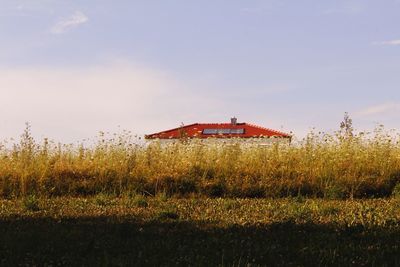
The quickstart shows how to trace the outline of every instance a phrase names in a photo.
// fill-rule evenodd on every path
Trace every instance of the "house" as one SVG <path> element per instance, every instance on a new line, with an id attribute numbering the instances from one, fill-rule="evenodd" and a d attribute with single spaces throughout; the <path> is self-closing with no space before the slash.
<path id="1" fill-rule="evenodd" d="M 180 127 L 151 134 L 145 136 L 145 139 L 158 139 L 164 141 L 168 140 L 187 139 L 204 139 L 211 138 L 215 140 L 225 140 L 235 138 L 234 140 L 245 138 L 246 139 L 251 139 L 253 142 L 258 140 L 264 143 L 270 143 L 267 141 L 278 141 L 278 140 L 290 142 L 291 138 L 291 135 L 278 131 L 247 123 L 239 123 L 236 118 L 232 118 L 230 123 L 196 123 L 188 125 L 184 125 Z"/>

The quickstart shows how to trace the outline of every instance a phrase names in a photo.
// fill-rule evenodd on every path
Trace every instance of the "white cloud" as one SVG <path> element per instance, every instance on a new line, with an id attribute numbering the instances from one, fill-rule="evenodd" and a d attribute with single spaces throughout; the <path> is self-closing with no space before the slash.
<path id="1" fill-rule="evenodd" d="M 226 108 L 223 100 L 214 99 L 206 95 L 197 87 L 180 81 L 169 72 L 141 67 L 129 64 L 116 63 L 107 66 L 73 69 L 32 68 L 20 69 L 0 69 L 0 140 L 11 137 L 18 137 L 24 127 L 24 122 L 29 121 L 37 137 L 45 136 L 66 142 L 94 137 L 99 130 L 116 132 L 120 126 L 137 134 L 145 134 L 179 126 L 180 122 L 191 123 L 203 120 L 213 120 L 213 116 L 219 116 Z"/>
<path id="2" fill-rule="evenodd" d="M 398 112 L 400 111 L 400 103 L 395 103 L 391 102 L 389 103 L 385 103 L 368 107 L 356 113 L 357 116 L 362 117 L 368 117 L 378 115 L 384 115 L 389 113 Z"/>
<path id="3" fill-rule="evenodd" d="M 29 17 L 39 19 L 45 16 L 53 15 L 56 9 L 61 10 L 72 9 L 70 1 L 63 1 L 41 0 L 2 0 L 0 6 L 0 17 Z"/>
<path id="4" fill-rule="evenodd" d="M 378 42 L 374 42 L 373 45 L 381 45 L 392 46 L 396 46 L 400 45 L 400 39 L 395 40 L 386 41 Z"/>
<path id="5" fill-rule="evenodd" d="M 4 138 L 17 137 L 22 133 L 26 120 L 32 124 L 33 133 L 39 138 L 44 136 L 64 142 L 72 142 L 86 138 L 94 138 L 99 130 L 114 132 L 119 131 L 118 125 L 137 134 L 146 134 L 176 127 L 182 122 L 186 124 L 198 122 L 214 122 L 229 121 L 230 116 L 237 116 L 240 120 L 259 124 L 278 129 L 281 124 L 272 120 L 276 116 L 272 113 L 265 122 L 265 116 L 256 117 L 266 108 L 251 104 L 256 95 L 265 99 L 267 92 L 286 90 L 285 86 L 274 85 L 272 89 L 256 88 L 250 91 L 251 96 L 243 101 L 243 94 L 223 94 L 219 91 L 220 86 L 206 80 L 188 79 L 171 72 L 118 61 L 101 66 L 57 68 L 45 67 L 8 68 L 0 66 L 0 143 Z"/>
<path id="6" fill-rule="evenodd" d="M 265 9 L 261 7 L 243 7 L 245 8 L 241 8 L 240 10 L 242 13 L 251 14 L 260 14 L 264 13 Z"/>
<path id="7" fill-rule="evenodd" d="M 362 1 L 356 0 L 350 0 L 352 1 L 347 1 L 340 5 L 341 4 L 336 4 L 334 7 L 326 9 L 322 13 L 326 15 L 342 14 L 345 15 L 357 15 L 363 13 L 365 9 L 364 3 Z"/>
<path id="8" fill-rule="evenodd" d="M 54 25 L 51 29 L 51 33 L 56 34 L 60 34 L 65 32 L 69 30 L 87 22 L 88 21 L 88 17 L 80 11 L 77 11 L 69 17 L 67 18 L 62 19 Z"/>

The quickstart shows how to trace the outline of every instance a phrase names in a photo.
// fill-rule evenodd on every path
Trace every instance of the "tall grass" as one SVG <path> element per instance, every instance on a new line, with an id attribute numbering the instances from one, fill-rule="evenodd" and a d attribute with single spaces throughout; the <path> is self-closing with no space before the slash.
<path id="1" fill-rule="evenodd" d="M 125 193 L 181 195 L 192 194 L 216 197 L 267 197 L 306 196 L 330 198 L 356 198 L 389 196 L 400 181 L 400 148 L 399 137 L 387 133 L 381 126 L 372 133 L 362 133 L 354 134 L 349 125 L 342 125 L 341 130 L 331 135 L 320 133 L 311 133 L 302 141 L 290 144 L 277 143 L 267 146 L 214 143 L 196 141 L 166 145 L 156 142 L 146 145 L 135 145 L 129 132 L 109 137 L 102 133 L 96 145 L 68 145 L 58 144 L 45 139 L 40 142 L 33 140 L 28 125 L 19 142 L 10 145 L 0 144 L 0 197 L 8 198 L 34 195 L 38 196 L 89 195 L 100 193 L 125 194 Z"/>

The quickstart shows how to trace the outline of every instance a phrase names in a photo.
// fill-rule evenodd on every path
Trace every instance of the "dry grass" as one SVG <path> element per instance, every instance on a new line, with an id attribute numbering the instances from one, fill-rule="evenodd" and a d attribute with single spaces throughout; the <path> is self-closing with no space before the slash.
<path id="1" fill-rule="evenodd" d="M 112 219 L 124 218 L 147 223 L 154 221 L 176 220 L 188 222 L 204 223 L 206 222 L 219 227 L 226 227 L 236 225 L 269 225 L 278 223 L 289 222 L 296 224 L 303 224 L 308 223 L 318 225 L 333 224 L 337 227 L 352 227 L 361 226 L 366 228 L 375 227 L 400 228 L 400 199 L 370 199 L 336 200 L 288 198 L 274 199 L 262 199 L 192 198 L 169 198 L 165 200 L 157 197 L 125 196 L 118 197 L 101 194 L 90 197 L 77 197 L 31 198 L 7 200 L 0 200 L 0 221 L 19 218 L 23 219 L 32 218 L 71 219 L 104 217 Z"/>
<path id="2" fill-rule="evenodd" d="M 209 144 L 198 142 L 180 143 L 165 145 L 155 142 L 146 146 L 134 145 L 134 138 L 128 133 L 107 137 L 102 133 L 97 143 L 91 146 L 57 144 L 46 139 L 38 143 L 31 137 L 29 124 L 19 142 L 14 144 L 0 145 L 0 197 L 9 198 L 32 195 L 41 196 L 62 196 L 91 195 L 100 193 L 117 195 L 132 194 L 156 195 L 160 193 L 167 195 L 189 195 L 193 194 L 214 197 L 226 196 L 231 197 L 269 197 L 306 196 L 330 198 L 354 198 L 390 196 L 398 184 L 400 180 L 400 144 L 397 137 L 387 133 L 381 128 L 370 134 L 361 133 L 356 134 L 344 129 L 332 135 L 310 133 L 303 141 L 289 145 L 279 143 L 269 146 Z"/>

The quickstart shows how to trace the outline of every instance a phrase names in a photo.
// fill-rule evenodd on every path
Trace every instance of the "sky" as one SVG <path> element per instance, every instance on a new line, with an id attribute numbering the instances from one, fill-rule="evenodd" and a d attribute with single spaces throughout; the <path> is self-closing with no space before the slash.
<path id="1" fill-rule="evenodd" d="M 349 113 L 356 129 L 370 131 L 378 124 L 383 124 L 388 129 L 399 129 L 400 122 L 400 0 L 262 0 L 204 0 L 200 1 L 168 0 L 137 1 L 133 0 L 106 1 L 101 0 L 0 0 L 0 140 L 19 137 L 28 121 L 31 125 L 33 134 L 39 138 L 45 137 L 64 142 L 73 142 L 97 136 L 99 131 L 118 132 L 124 129 L 140 135 L 156 132 L 195 122 L 229 122 L 231 117 L 236 116 L 239 122 L 247 122 L 291 133 L 300 138 L 312 129 L 328 132 L 337 130 L 345 112 Z"/>

